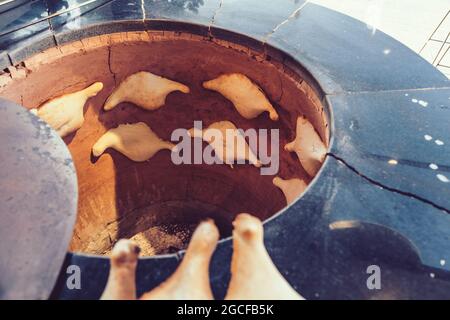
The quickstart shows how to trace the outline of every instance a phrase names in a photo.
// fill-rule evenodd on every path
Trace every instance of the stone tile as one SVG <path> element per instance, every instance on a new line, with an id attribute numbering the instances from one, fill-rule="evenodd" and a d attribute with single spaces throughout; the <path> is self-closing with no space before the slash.
<path id="1" fill-rule="evenodd" d="M 450 211 L 450 182 L 442 182 L 446 178 L 450 179 L 450 133 L 448 120 L 450 116 L 450 89 L 432 90 L 399 91 L 386 93 L 366 93 L 345 95 L 329 96 L 328 99 L 332 107 L 334 118 L 334 142 L 331 148 L 331 152 L 344 160 L 357 171 L 387 187 L 393 188 L 405 193 L 412 194 L 429 201 Z"/>
<path id="2" fill-rule="evenodd" d="M 270 32 L 289 17 L 299 8 L 304 4 L 305 0 L 297 0 L 293 1 L 285 0 L 279 0 L 275 1 L 267 0 L 249 0 L 245 1 L 233 0 L 223 0 L 220 8 L 215 12 L 213 26 L 218 28 L 225 29 L 244 34 L 259 40 L 263 40 Z M 220 30 L 212 31 L 213 35 Z"/>
<path id="3" fill-rule="evenodd" d="M 447 280 L 449 273 L 450 236 L 448 232 L 450 225 L 450 216 L 431 206 L 415 199 L 380 188 L 361 177 L 332 157 L 328 157 L 327 161 L 319 177 L 310 187 L 301 199 L 276 217 L 265 224 L 265 242 L 269 253 L 280 271 L 295 288 L 308 299 L 366 299 L 388 297 L 393 299 L 449 297 L 450 284 Z M 376 264 L 381 267 L 383 287 L 390 290 L 368 290 L 366 286 L 368 276 L 366 272 L 367 266 Z"/>
<path id="4" fill-rule="evenodd" d="M 280 26 L 277 30 L 268 40 L 269 44 L 285 51 L 300 62 L 319 82 L 326 93 L 332 93 L 352 91 L 369 91 L 429 88 L 449 86 L 450 82 L 444 75 L 436 72 L 435 68 L 408 48 L 381 32 L 374 33 L 363 23 L 352 18 L 314 4 L 307 4 L 297 15 L 288 22 Z"/>
<path id="5" fill-rule="evenodd" d="M 210 265 L 210 280 L 211 286 L 215 299 L 222 299 L 225 297 L 228 286 L 230 279 L 231 258 L 232 254 L 232 242 L 230 238 L 226 240 L 222 240 L 218 245 L 213 255 Z"/>
<path id="6" fill-rule="evenodd" d="M 190 22 L 206 25 L 209 25 L 215 13 L 219 8 L 221 0 L 193 0 L 171 1 L 158 1 L 152 0 L 150 1 L 144 1 L 145 10 L 147 19 L 169 19 L 177 21 Z"/>

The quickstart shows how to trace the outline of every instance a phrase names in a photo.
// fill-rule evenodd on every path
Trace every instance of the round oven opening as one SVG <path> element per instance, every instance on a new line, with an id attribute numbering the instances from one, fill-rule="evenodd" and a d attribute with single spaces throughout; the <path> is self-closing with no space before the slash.
<path id="1" fill-rule="evenodd" d="M 287 205 L 284 193 L 272 183 L 275 176 L 285 179 L 299 178 L 307 184 L 313 179 L 301 165 L 295 152 L 286 152 L 283 147 L 296 137 L 296 123 L 299 116 L 305 116 L 327 146 L 329 138 L 328 119 L 314 86 L 281 61 L 234 43 L 179 32 L 144 31 L 109 34 L 91 37 L 42 52 L 28 59 L 19 66 L 12 80 L 0 89 L 1 96 L 21 104 L 30 109 L 38 107 L 47 100 L 83 89 L 98 80 L 104 84 L 103 90 L 85 104 L 83 127 L 64 138 L 72 155 L 77 172 L 79 190 L 78 217 L 70 247 L 71 251 L 106 255 L 119 238 L 131 238 L 139 242 L 144 256 L 176 252 L 185 248 L 197 223 L 207 217 L 214 219 L 223 237 L 231 235 L 231 222 L 238 213 L 248 212 L 264 220 L 272 216 Z M 192 129 L 195 121 L 202 121 L 203 127 L 226 119 L 242 129 L 268 129 L 269 137 L 272 129 L 279 129 L 279 169 L 276 175 L 262 175 L 260 169 L 250 164 L 236 165 L 232 168 L 225 164 L 173 164 L 169 150 L 160 151 L 146 162 L 134 162 L 115 150 L 109 149 L 100 158 L 94 158 L 91 152 L 93 145 L 107 130 L 126 123 L 145 122 L 161 139 L 169 141 L 174 130 L 180 128 Z M 190 86 L 190 93 L 173 92 L 168 95 L 164 107 L 149 112 L 130 103 L 121 103 L 114 110 L 104 111 L 102 106 L 115 87 L 128 76 L 140 71 L 147 71 Z M 243 118 L 236 110 L 231 102 L 217 92 L 204 89 L 201 83 L 227 73 L 240 73 L 245 75 L 260 87 L 277 111 L 280 120 L 273 122 L 265 112 L 251 120 Z"/>

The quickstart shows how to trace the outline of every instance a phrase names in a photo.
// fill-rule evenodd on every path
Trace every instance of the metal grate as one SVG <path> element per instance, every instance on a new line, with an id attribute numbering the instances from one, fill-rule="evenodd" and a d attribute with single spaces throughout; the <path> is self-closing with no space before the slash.
<path id="1" fill-rule="evenodd" d="M 422 56 L 426 59 L 449 78 L 450 78 L 450 9 L 440 22 L 419 52 Z"/>

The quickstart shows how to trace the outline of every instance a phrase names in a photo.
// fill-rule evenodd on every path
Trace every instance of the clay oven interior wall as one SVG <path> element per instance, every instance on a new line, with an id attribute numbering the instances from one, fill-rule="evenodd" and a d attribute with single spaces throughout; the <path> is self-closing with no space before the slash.
<path id="1" fill-rule="evenodd" d="M 173 165 L 168 150 L 160 152 L 147 162 L 135 163 L 112 149 L 98 159 L 91 157 L 91 148 L 98 138 L 109 129 L 123 123 L 146 122 L 163 140 L 170 140 L 171 132 L 177 128 L 192 128 L 194 120 L 202 120 L 205 127 L 216 121 L 230 120 L 239 128 L 280 129 L 280 169 L 278 175 L 285 179 L 297 177 L 309 182 L 311 180 L 301 166 L 295 154 L 283 151 L 283 146 L 295 137 L 296 116 L 305 115 L 312 123 L 325 142 L 329 137 L 327 121 L 322 104 L 311 86 L 280 62 L 235 44 L 182 33 L 149 31 L 120 33 L 93 37 L 48 50 L 25 61 L 0 90 L 0 95 L 31 109 L 54 97 L 81 89 L 96 81 L 102 81 L 105 88 L 85 105 L 85 124 L 75 133 L 64 138 L 70 150 L 77 170 L 79 189 L 78 218 L 70 250 L 99 254 L 107 253 L 118 238 L 137 236 L 147 255 L 172 252 L 184 248 L 196 223 L 206 217 L 211 217 L 216 221 L 223 237 L 230 235 L 231 222 L 236 214 L 245 211 L 265 220 L 287 205 L 282 192 L 272 184 L 273 176 L 262 176 L 257 168 L 250 165 L 236 165 L 233 169 L 226 165 Z M 129 103 L 123 103 L 109 112 L 102 111 L 103 103 L 116 85 L 127 76 L 138 71 L 148 71 L 189 85 L 191 94 L 176 92 L 168 95 L 165 106 L 155 111 L 145 111 Z M 272 122 L 265 113 L 252 120 L 246 120 L 238 114 L 231 103 L 219 94 L 202 88 L 202 82 L 230 72 L 239 72 L 245 74 L 261 87 L 280 115 L 279 121 Z"/>

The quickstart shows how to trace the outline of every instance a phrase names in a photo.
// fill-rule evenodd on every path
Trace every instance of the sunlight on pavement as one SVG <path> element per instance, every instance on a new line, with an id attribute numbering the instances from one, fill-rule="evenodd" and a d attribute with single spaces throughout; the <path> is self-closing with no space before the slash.
<path id="1" fill-rule="evenodd" d="M 404 44 L 434 65 L 442 72 L 450 77 L 450 0 L 430 0 L 430 1 L 418 0 L 313 0 L 308 1 L 348 15 L 361 21 L 367 24 L 368 28 L 374 33 L 379 30 L 391 36 Z"/>

